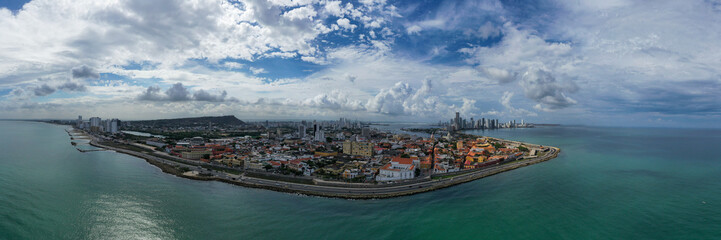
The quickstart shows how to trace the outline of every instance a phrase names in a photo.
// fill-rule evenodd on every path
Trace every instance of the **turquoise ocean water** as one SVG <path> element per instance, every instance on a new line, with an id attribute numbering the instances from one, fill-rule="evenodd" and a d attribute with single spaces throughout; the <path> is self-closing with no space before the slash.
<path id="1" fill-rule="evenodd" d="M 570 126 L 499 130 L 473 133 L 561 147 L 563 151 L 559 157 L 551 161 L 515 170 L 454 187 L 412 196 L 380 200 L 348 200 L 303 196 L 242 187 L 216 182 L 203 182 L 183 179 L 163 173 L 143 160 L 112 152 L 78 152 L 70 143 L 64 127 L 41 123 L 0 121 L 0 239 L 721 239 L 721 130 L 602 128 Z"/>

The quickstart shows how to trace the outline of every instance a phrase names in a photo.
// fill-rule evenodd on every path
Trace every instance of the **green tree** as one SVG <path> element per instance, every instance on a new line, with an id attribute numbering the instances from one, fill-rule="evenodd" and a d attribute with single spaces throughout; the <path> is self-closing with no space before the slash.
<path id="1" fill-rule="evenodd" d="M 421 172 L 422 171 L 418 168 L 416 168 L 415 171 L 415 177 L 416 177 L 420 176 Z"/>
<path id="2" fill-rule="evenodd" d="M 265 164 L 263 168 L 267 171 L 268 171 L 273 168 L 272 165 L 268 164 Z"/>

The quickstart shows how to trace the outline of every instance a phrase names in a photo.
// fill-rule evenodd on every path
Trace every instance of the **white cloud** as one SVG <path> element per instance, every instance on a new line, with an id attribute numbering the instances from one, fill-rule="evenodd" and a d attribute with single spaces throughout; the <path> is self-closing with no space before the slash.
<path id="1" fill-rule="evenodd" d="M 558 109 L 567 107 L 577 103 L 575 100 L 567 96 L 567 93 L 577 91 L 577 87 L 573 82 L 560 83 L 547 71 L 540 69 L 530 69 L 524 73 L 523 72 L 521 85 L 524 90 L 525 95 L 530 99 L 548 106 L 542 109 Z"/>
<path id="2" fill-rule="evenodd" d="M 482 39 L 486 39 L 499 36 L 501 32 L 500 31 L 494 24 L 490 22 L 487 22 L 483 25 L 475 32 L 477 36 L 481 38 Z"/>
<path id="3" fill-rule="evenodd" d="M 516 117 L 521 116 L 537 116 L 537 114 L 535 113 L 522 108 L 515 108 L 511 103 L 511 99 L 514 95 L 514 93 L 506 91 L 503 95 L 500 100 L 501 105 L 503 105 L 510 116 Z"/>
<path id="4" fill-rule="evenodd" d="M 303 6 L 305 7 L 301 7 L 293 9 L 282 14 L 284 15 L 282 16 L 290 20 L 313 20 L 313 19 L 317 14 L 313 7 L 311 6 Z"/>
<path id="5" fill-rule="evenodd" d="M 132 106 L 138 95 L 146 94 L 161 101 L 142 101 L 151 111 L 140 111 L 151 114 L 183 115 L 176 108 L 187 107 L 190 114 L 245 111 L 259 116 L 357 114 L 385 117 L 415 116 L 446 119 L 449 110 L 508 117 L 537 115 L 527 109 L 541 111 L 538 117 L 570 116 L 573 112 L 590 116 L 600 111 L 648 111 L 663 114 L 684 113 L 682 103 L 694 103 L 692 115 L 718 115 L 718 101 L 713 92 L 721 74 L 721 52 L 711 49 L 721 49 L 721 32 L 708 29 L 720 29 L 718 3 L 707 1 L 659 1 L 655 2 L 562 0 L 547 4 L 552 12 L 515 12 L 525 6 L 505 7 L 497 0 L 447 2 L 418 18 L 399 15 L 396 8 L 384 1 L 363 1 L 352 4 L 339 1 L 247 0 L 230 2 L 217 0 L 175 1 L 73 1 L 33 0 L 16 13 L 0 8 L 0 87 L 13 90 L 3 99 L 17 105 L 13 110 L 34 116 L 52 107 L 73 108 L 72 100 L 83 102 L 76 105 L 100 111 L 90 103 L 127 109 L 106 99 Z M 404 33 L 418 40 L 438 32 L 458 34 L 468 46 L 460 50 L 467 58 L 466 64 L 439 64 L 397 53 Z M 278 70 L 268 65 L 258 68 L 252 61 L 270 58 L 299 59 L 324 66 L 306 65 L 312 74 L 305 77 L 274 79 L 259 77 Z M 430 57 L 452 55 L 444 44 L 434 44 L 427 47 Z M 131 78 L 128 82 L 100 79 L 100 73 L 110 73 Z M 75 97 L 60 100 L 58 91 L 74 93 Z M 349 42 L 332 42 L 324 36 L 348 38 Z M 233 96 L 241 98 L 234 107 L 225 103 Z M 168 93 L 177 82 L 186 90 Z M 120 67 L 127 64 L 140 65 L 139 69 L 127 70 Z M 656 98 L 653 91 L 678 102 Z M 195 62 L 207 60 L 207 67 Z M 650 92 L 648 85 L 660 88 Z M 4 112 L 3 117 L 15 112 Z"/>
<path id="6" fill-rule="evenodd" d="M 0 10 L 0 32 L 4 33 L 0 40 L 0 83 L 5 84 L 16 84 L 29 81 L 45 75 L 67 70 L 79 66 L 93 66 L 94 77 L 112 67 L 135 63 L 153 63 L 158 68 L 172 69 L 187 63 L 187 59 L 206 59 L 212 63 L 227 58 L 234 58 L 252 61 L 260 57 L 293 57 L 298 55 L 307 59 L 323 58 L 315 40 L 331 30 L 314 9 L 324 6 L 314 1 L 280 1 L 248 0 L 237 2 L 230 2 L 223 0 L 200 0 L 193 2 L 171 0 L 155 1 L 136 0 L 103 2 L 82 0 L 70 2 L 46 0 L 33 0 L 15 14 L 5 9 Z M 353 9 L 352 4 L 345 4 L 342 11 L 356 10 L 358 18 L 369 15 L 370 9 Z M 346 30 L 354 30 L 357 26 L 344 17 L 338 24 Z M 334 3 L 327 3 L 333 9 Z"/>
<path id="7" fill-rule="evenodd" d="M 341 18 L 336 21 L 337 25 L 343 28 L 344 29 L 352 31 L 358 26 L 355 25 L 350 23 L 350 20 L 346 18 Z"/>
<path id="8" fill-rule="evenodd" d="M 249 69 L 252 73 L 256 75 L 264 73 L 267 73 L 267 71 L 263 68 L 250 67 Z"/>
<path id="9" fill-rule="evenodd" d="M 410 35 L 416 34 L 421 33 L 419 32 L 423 29 L 420 26 L 416 25 L 412 25 L 406 28 L 406 32 Z"/>
<path id="10" fill-rule="evenodd" d="M 325 4 L 324 9 L 324 11 L 333 16 L 340 17 L 344 15 L 347 10 L 345 9 L 341 6 L 342 2 L 340 1 L 329 1 Z"/>

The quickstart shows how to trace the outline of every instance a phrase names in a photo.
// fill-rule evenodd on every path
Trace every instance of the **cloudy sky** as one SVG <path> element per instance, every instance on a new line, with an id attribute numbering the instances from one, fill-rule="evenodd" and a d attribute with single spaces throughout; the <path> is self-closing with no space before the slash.
<path id="1" fill-rule="evenodd" d="M 232 114 L 242 119 L 331 119 L 346 117 L 367 120 L 402 121 L 434 121 L 450 119 L 456 110 L 465 116 L 521 120 L 532 122 L 622 126 L 675 126 L 718 127 L 721 119 L 721 0 L 654 1 L 596 0 L 486 1 L 297 0 L 183 0 L 106 0 L 36 0 L 28 1 L 4 0 L 0 2 L 0 118 L 74 118 L 78 115 L 137 119 Z"/>

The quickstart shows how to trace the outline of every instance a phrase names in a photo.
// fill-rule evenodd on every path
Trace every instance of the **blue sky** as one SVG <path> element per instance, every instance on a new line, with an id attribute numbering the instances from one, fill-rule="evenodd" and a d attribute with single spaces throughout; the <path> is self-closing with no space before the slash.
<path id="1" fill-rule="evenodd" d="M 721 32 L 708 29 L 721 29 L 721 4 L 717 1 L 664 1 L 646 2 L 619 0 L 473 1 L 406 1 L 372 0 L 350 1 L 307 0 L 200 0 L 195 3 L 173 0 L 151 1 L 134 0 L 116 1 L 0 1 L 0 118 L 73 118 L 78 115 L 132 119 L 231 114 L 243 119 L 334 119 L 340 117 L 388 121 L 434 121 L 450 119 L 456 110 L 466 116 L 535 122 L 618 126 L 673 126 L 718 127 L 721 113 L 721 52 L 708 50 L 721 48 Z"/>

